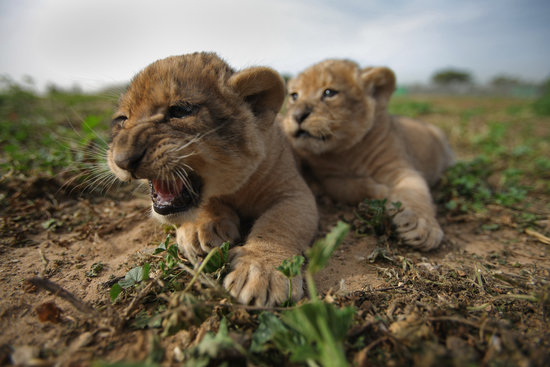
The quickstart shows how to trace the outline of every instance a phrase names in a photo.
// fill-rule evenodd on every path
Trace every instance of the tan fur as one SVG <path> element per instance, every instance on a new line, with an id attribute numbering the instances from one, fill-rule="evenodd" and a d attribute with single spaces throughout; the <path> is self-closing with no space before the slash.
<path id="1" fill-rule="evenodd" d="M 337 200 L 349 203 L 356 203 L 366 198 L 389 199 L 389 203 L 401 201 L 403 209 L 393 218 L 402 241 L 423 250 L 438 247 L 444 235 L 436 219 L 429 187 L 438 181 L 443 171 L 453 163 L 453 154 L 443 134 L 437 127 L 407 118 L 390 116 L 387 111 L 388 101 L 395 88 L 395 76 L 391 70 L 383 67 L 361 69 L 355 62 L 344 60 L 326 60 L 309 68 L 288 83 L 289 98 L 288 109 L 281 125 L 296 153 L 309 168 L 317 181 L 328 194 Z"/>
<path id="2" fill-rule="evenodd" d="M 196 262 L 212 248 L 228 241 L 235 243 L 242 239 L 244 245 L 230 249 L 231 269 L 224 282 L 225 287 L 242 303 L 271 306 L 285 301 L 288 294 L 287 279 L 275 269 L 282 261 L 302 252 L 311 242 L 316 231 L 318 218 L 314 198 L 297 170 L 290 147 L 274 120 L 284 98 L 284 85 L 279 75 L 269 68 L 255 67 L 236 72 L 214 54 L 198 53 L 164 59 L 151 64 L 134 78 L 115 115 L 108 160 L 111 169 L 122 181 L 134 178 L 155 180 L 176 191 L 182 186 L 195 199 L 187 210 L 163 215 L 156 212 L 153 199 L 153 213 L 158 219 L 177 225 L 177 242 L 189 259 Z M 296 301 L 303 295 L 302 280 L 297 278 L 293 287 L 293 297 Z M 172 106 L 187 106 L 190 114 L 177 118 Z"/>

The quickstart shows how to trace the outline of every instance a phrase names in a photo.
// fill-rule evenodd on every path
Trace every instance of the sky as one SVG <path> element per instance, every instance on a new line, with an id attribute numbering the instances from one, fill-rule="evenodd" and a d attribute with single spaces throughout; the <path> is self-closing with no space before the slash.
<path id="1" fill-rule="evenodd" d="M 295 75 L 310 65 L 327 58 L 345 58 L 354 60 L 363 66 L 388 66 L 396 72 L 398 84 L 427 83 L 435 71 L 451 67 L 470 72 L 478 83 L 484 83 L 501 74 L 538 83 L 550 75 L 550 1 L 546 0 L 222 0 L 0 0 L 0 75 L 6 75 L 18 81 L 26 75 L 31 76 L 39 89 L 50 83 L 64 87 L 81 86 L 85 91 L 129 81 L 133 75 L 153 61 L 169 56 L 199 51 L 215 51 L 237 70 L 256 64 L 270 66 L 282 73 Z"/>

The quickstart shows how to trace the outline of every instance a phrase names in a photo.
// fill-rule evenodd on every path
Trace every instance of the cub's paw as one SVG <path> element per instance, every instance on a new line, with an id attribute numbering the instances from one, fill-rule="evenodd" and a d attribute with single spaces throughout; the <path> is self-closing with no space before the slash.
<path id="1" fill-rule="evenodd" d="M 212 248 L 221 246 L 225 242 L 235 243 L 240 238 L 239 227 L 239 223 L 232 218 L 224 218 L 216 221 L 209 221 L 197 223 L 185 223 L 176 230 L 178 246 L 184 253 L 191 262 L 196 263 L 198 258 L 208 253 Z"/>
<path id="2" fill-rule="evenodd" d="M 283 261 L 278 262 L 269 258 L 270 254 L 251 251 L 244 246 L 235 248 L 230 250 L 231 264 L 231 272 L 225 277 L 224 286 L 237 301 L 243 304 L 247 304 L 270 307 L 281 304 L 288 299 L 288 279 L 279 271 L 275 268 Z M 292 300 L 297 301 L 303 297 L 302 277 L 295 277 L 292 281 Z"/>
<path id="3" fill-rule="evenodd" d="M 436 219 L 430 216 L 420 216 L 408 209 L 405 209 L 395 215 L 394 220 L 398 234 L 402 241 L 406 244 L 424 251 L 426 251 L 437 248 L 440 244 L 444 235 Z"/>

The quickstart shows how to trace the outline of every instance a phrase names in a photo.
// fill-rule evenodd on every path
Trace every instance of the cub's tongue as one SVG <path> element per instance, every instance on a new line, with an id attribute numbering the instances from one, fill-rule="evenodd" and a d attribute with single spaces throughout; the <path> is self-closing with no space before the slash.
<path id="1" fill-rule="evenodd" d="M 182 194 L 183 186 L 183 182 L 167 182 L 159 180 L 152 180 L 152 184 L 155 192 L 157 196 L 154 198 L 157 204 L 162 205 L 169 205 L 177 198 Z"/>
<path id="2" fill-rule="evenodd" d="M 160 215 L 168 215 L 183 212 L 188 210 L 194 206 L 198 205 L 202 184 L 201 178 L 197 175 L 191 173 L 188 178 L 189 180 L 186 185 L 183 180 L 165 181 L 158 179 L 149 180 L 153 210 Z"/>

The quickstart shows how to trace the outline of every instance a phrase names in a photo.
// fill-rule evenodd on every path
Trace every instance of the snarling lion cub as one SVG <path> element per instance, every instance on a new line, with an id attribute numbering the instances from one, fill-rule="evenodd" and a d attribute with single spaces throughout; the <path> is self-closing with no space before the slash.
<path id="1" fill-rule="evenodd" d="M 228 241 L 235 243 L 240 239 L 245 243 L 230 250 L 230 273 L 225 277 L 224 285 L 237 300 L 245 304 L 272 305 L 285 301 L 288 296 L 288 281 L 276 268 L 283 260 L 300 253 L 310 244 L 317 229 L 318 216 L 314 197 L 296 168 L 291 148 L 274 120 L 284 100 L 284 84 L 278 73 L 266 67 L 254 67 L 236 72 L 213 53 L 195 53 L 156 61 L 138 74 L 122 97 L 112 125 L 112 140 L 108 152 L 109 167 L 120 180 L 145 179 L 149 181 L 153 214 L 157 219 L 177 226 L 177 243 L 194 263 L 212 248 Z M 292 289 L 292 299 L 299 299 L 303 293 L 301 278 L 297 279 Z"/>
<path id="2" fill-rule="evenodd" d="M 435 217 L 429 186 L 437 182 L 444 170 L 453 163 L 453 154 L 443 134 L 438 128 L 407 118 L 390 116 L 387 111 L 388 101 L 395 88 L 395 75 L 390 69 L 382 67 L 361 69 L 356 63 L 346 60 L 326 60 L 307 69 L 288 83 L 289 104 L 282 126 L 295 151 L 325 191 L 336 200 L 354 204 L 366 198 L 387 199 L 389 203 L 401 202 L 403 208 L 394 218 L 394 223 L 403 242 L 423 250 L 438 248 L 444 234 Z"/>

